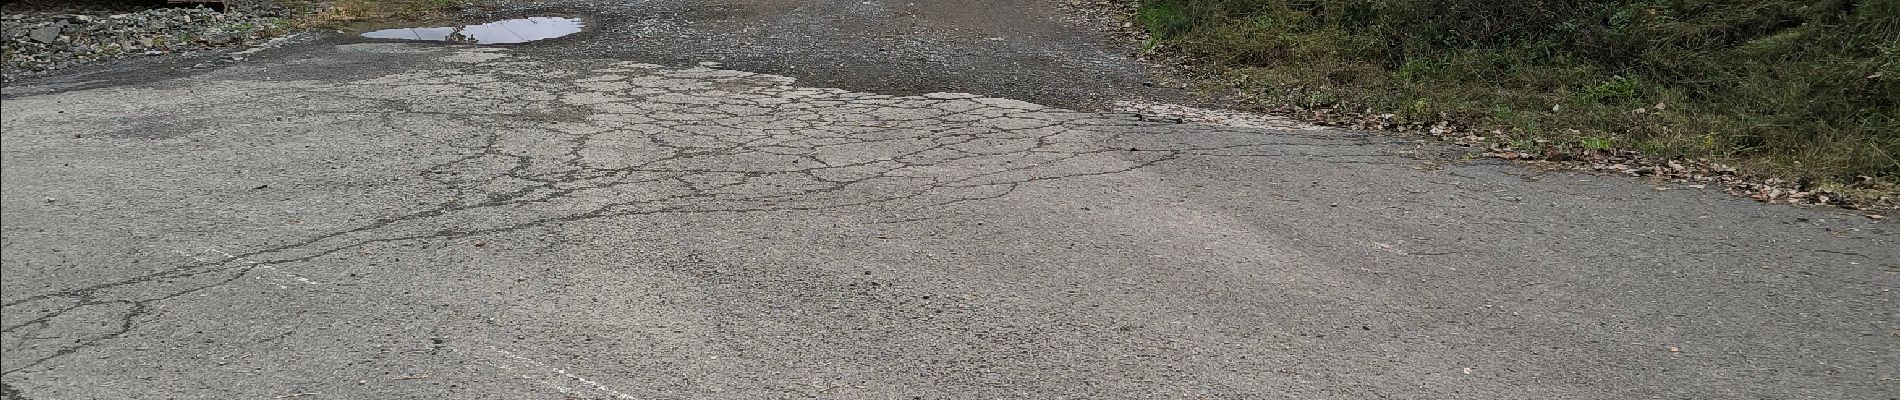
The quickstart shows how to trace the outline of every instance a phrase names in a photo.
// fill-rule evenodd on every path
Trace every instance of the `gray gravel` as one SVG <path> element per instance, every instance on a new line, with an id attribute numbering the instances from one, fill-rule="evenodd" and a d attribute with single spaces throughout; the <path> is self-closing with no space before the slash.
<path id="1" fill-rule="evenodd" d="M 0 43 L 0 74 L 10 81 L 23 74 L 59 69 L 107 60 L 194 51 L 254 44 L 284 31 L 285 12 L 275 7 L 244 7 L 222 12 L 206 8 L 169 8 L 141 9 L 121 7 L 91 7 L 83 4 L 40 6 L 10 6 L 0 23 L 4 28 L 4 41 Z"/>

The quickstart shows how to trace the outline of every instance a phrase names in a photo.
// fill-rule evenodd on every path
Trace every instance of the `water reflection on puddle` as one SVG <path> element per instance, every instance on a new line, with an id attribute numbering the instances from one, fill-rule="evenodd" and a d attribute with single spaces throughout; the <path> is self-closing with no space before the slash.
<path id="1" fill-rule="evenodd" d="M 453 42 L 462 43 L 493 44 L 520 43 L 564 36 L 581 31 L 584 25 L 580 19 L 555 17 L 531 17 L 456 27 L 433 27 L 386 29 L 362 33 L 365 38 Z"/>

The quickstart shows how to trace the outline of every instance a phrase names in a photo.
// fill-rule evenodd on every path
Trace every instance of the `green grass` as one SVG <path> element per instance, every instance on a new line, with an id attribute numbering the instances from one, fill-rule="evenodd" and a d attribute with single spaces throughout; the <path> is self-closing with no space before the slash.
<path id="1" fill-rule="evenodd" d="M 1148 47 L 1160 46 L 1217 68 L 1234 85 L 1272 103 L 1390 112 L 1407 122 L 1435 122 L 1443 117 L 1501 132 L 1503 143 L 1536 140 L 1562 147 L 1589 149 L 1627 148 L 1654 155 L 1718 159 L 1757 174 L 1818 183 L 1864 182 L 1862 175 L 1893 183 L 1900 175 L 1900 0 L 1650 0 L 1558 2 L 1535 0 L 1146 0 L 1133 18 L 1152 34 Z"/>

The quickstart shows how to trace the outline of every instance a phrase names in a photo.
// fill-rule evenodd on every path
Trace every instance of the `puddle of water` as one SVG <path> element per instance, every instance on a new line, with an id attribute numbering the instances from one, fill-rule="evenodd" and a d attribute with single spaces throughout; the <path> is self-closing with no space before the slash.
<path id="1" fill-rule="evenodd" d="M 580 32 L 585 27 L 581 19 L 556 17 L 531 17 L 456 27 L 432 27 L 385 29 L 364 33 L 360 35 L 367 38 L 430 41 L 485 44 L 521 43 L 558 37 Z"/>

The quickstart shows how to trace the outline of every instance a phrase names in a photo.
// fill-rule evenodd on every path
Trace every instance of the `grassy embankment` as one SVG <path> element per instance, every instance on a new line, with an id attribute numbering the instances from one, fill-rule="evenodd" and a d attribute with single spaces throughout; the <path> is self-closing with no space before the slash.
<path id="1" fill-rule="evenodd" d="M 1149 44 L 1213 67 L 1230 83 L 1271 104 L 1394 113 L 1401 122 L 1456 121 L 1485 131 L 1500 130 L 1486 138 L 1522 149 L 1554 148 L 1568 154 L 1588 154 L 1588 150 L 1629 149 L 1660 157 L 1707 158 L 1737 166 L 1746 172 L 1848 193 L 1892 193 L 1900 169 L 1900 0 L 1684 0 L 1568 1 L 1516 0 L 1144 0 L 1134 18 L 1152 34 Z"/>

